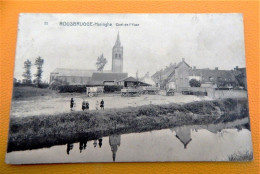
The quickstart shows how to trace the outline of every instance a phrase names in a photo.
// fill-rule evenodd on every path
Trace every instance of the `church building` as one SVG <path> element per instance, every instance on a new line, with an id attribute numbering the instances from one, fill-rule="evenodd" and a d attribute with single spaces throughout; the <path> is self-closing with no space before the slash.
<path id="1" fill-rule="evenodd" d="M 114 46 L 113 45 L 112 56 L 112 72 L 119 73 L 117 72 L 122 73 L 123 71 L 123 46 L 121 44 L 120 40 L 119 33 L 118 33 L 116 42 Z"/>
<path id="2" fill-rule="evenodd" d="M 119 33 L 118 32 L 117 37 L 115 44 L 112 49 L 112 70 L 105 70 L 101 71 L 93 70 L 81 69 L 57 68 L 52 72 L 50 74 L 50 84 L 53 84 L 54 82 L 58 82 L 62 84 L 73 85 L 85 85 L 90 83 L 93 81 L 97 81 L 101 84 L 110 83 L 114 83 L 121 79 L 129 77 L 127 73 L 123 73 L 123 47 L 121 44 Z"/>

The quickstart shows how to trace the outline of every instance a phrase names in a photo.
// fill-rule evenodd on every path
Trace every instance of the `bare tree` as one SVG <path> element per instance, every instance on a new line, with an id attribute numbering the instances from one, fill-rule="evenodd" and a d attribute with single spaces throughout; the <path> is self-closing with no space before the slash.
<path id="1" fill-rule="evenodd" d="M 24 77 L 23 81 L 25 82 L 23 83 L 30 84 L 31 84 L 32 80 L 30 79 L 32 78 L 31 75 L 31 68 L 32 64 L 30 60 L 27 59 L 24 63 L 24 67 L 25 71 L 22 75 Z"/>
<path id="2" fill-rule="evenodd" d="M 98 72 L 99 71 L 103 71 L 104 68 L 107 63 L 107 59 L 103 56 L 103 53 L 102 55 L 98 57 L 96 64 Z"/>
<path id="3" fill-rule="evenodd" d="M 35 64 L 37 69 L 36 74 L 33 75 L 36 77 L 35 80 L 36 85 L 39 86 L 40 82 L 41 84 L 42 72 L 43 72 L 42 67 L 44 63 L 44 59 L 43 59 L 40 57 L 38 57 L 35 61 L 34 66 Z"/>

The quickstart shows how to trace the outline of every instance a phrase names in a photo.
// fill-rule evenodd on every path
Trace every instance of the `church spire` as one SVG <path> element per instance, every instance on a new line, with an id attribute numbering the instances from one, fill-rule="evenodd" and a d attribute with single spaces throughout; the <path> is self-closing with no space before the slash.
<path id="1" fill-rule="evenodd" d="M 115 47 L 120 47 L 121 45 L 119 33 L 119 32 L 118 30 L 117 39 L 115 45 Z"/>

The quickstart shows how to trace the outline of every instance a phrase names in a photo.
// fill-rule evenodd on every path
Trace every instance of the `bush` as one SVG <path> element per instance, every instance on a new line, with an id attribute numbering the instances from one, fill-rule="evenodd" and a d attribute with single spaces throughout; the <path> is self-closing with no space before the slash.
<path id="1" fill-rule="evenodd" d="M 195 79 L 191 79 L 189 82 L 190 86 L 193 87 L 200 87 L 201 85 L 200 81 L 199 81 Z"/>
<path id="2" fill-rule="evenodd" d="M 114 85 L 112 86 L 104 86 L 104 92 L 107 93 L 121 91 L 122 87 L 123 86 Z"/>
<path id="3" fill-rule="evenodd" d="M 58 89 L 60 93 L 66 93 L 66 92 L 70 93 L 75 92 L 82 93 L 86 92 L 86 86 L 84 85 L 62 85 L 61 87 L 60 85 Z"/>

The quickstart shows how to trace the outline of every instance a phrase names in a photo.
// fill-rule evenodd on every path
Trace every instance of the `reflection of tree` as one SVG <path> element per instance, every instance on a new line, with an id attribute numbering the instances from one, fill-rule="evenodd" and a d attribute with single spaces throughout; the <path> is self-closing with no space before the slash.
<path id="1" fill-rule="evenodd" d="M 69 152 L 73 149 L 73 144 L 69 143 L 67 145 L 67 153 L 69 156 Z"/>
<path id="2" fill-rule="evenodd" d="M 113 161 L 115 161 L 116 155 L 117 149 L 118 151 L 118 146 L 120 146 L 121 139 L 121 135 L 112 135 L 110 136 L 109 137 L 109 143 L 111 148 Z"/>

